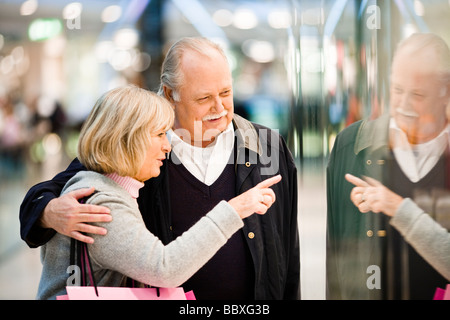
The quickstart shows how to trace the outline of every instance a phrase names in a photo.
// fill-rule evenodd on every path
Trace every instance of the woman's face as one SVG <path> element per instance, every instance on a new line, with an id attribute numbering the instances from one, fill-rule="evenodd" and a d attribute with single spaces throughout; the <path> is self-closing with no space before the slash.
<path id="1" fill-rule="evenodd" d="M 151 178 L 156 177 L 160 174 L 160 168 L 163 164 L 166 157 L 166 153 L 170 152 L 171 148 L 170 144 L 164 131 L 161 131 L 151 135 L 151 144 L 146 153 L 146 157 L 143 165 L 140 171 L 136 177 L 133 177 L 137 180 L 141 181 L 145 181 Z"/>

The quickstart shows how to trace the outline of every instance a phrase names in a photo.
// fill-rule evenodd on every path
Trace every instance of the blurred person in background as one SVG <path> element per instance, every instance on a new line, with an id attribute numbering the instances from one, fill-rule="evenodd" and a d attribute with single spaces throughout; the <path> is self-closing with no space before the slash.
<path id="1" fill-rule="evenodd" d="M 0 98 L 0 161 L 2 164 L 2 169 L 0 174 L 6 176 L 19 174 L 18 173 L 20 166 L 23 160 L 26 143 L 26 135 L 24 127 L 14 108 L 14 103 L 12 99 L 9 95 L 5 95 Z"/>
<path id="2" fill-rule="evenodd" d="M 417 195 L 430 193 L 434 190 L 448 190 L 450 178 L 449 129 L 446 111 L 450 97 L 450 51 L 446 42 L 434 34 L 414 34 L 399 44 L 393 59 L 390 81 L 390 112 L 374 120 L 365 120 L 354 123 L 338 134 L 331 154 L 327 169 L 327 199 L 328 203 L 327 236 L 327 299 L 432 299 L 436 288 L 444 286 L 448 281 L 409 245 L 399 232 L 389 225 L 389 217 L 371 212 L 361 214 L 350 198 L 353 185 L 344 180 L 347 173 L 357 177 L 367 176 L 381 182 L 387 188 L 403 198 L 410 198 L 420 206 Z M 449 211 L 435 220 L 441 224 L 449 218 Z M 358 201 L 367 200 L 360 193 Z"/>
<path id="3" fill-rule="evenodd" d="M 162 66 L 160 94 L 169 100 L 175 112 L 175 122 L 172 130 L 168 133 L 172 146 L 172 151 L 162 167 L 160 176 L 146 182 L 144 187 L 140 189 L 139 207 L 148 229 L 161 239 L 164 244 L 170 243 L 205 215 L 218 201 L 230 199 L 252 188 L 266 178 L 280 174 L 283 180 L 272 187 L 277 200 L 270 208 L 266 215 L 254 215 L 244 220 L 243 232 L 236 233 L 212 259 L 182 286 L 187 290 L 193 290 L 198 299 L 300 299 L 300 257 L 297 212 L 297 172 L 292 156 L 283 139 L 278 133 L 234 114 L 232 78 L 226 55 L 218 45 L 204 38 L 181 38 L 168 52 Z M 109 220 L 105 207 L 79 204 L 77 199 L 90 195 L 92 190 L 87 189 L 76 194 L 70 193 L 59 197 L 62 187 L 78 170 L 85 170 L 76 158 L 65 172 L 59 174 L 52 179 L 32 187 L 27 194 L 20 208 L 21 236 L 30 247 L 38 247 L 50 240 L 57 232 L 87 242 L 92 242 L 93 238 L 81 233 L 104 234 L 107 229 L 88 224 L 92 222 L 103 222 Z"/>

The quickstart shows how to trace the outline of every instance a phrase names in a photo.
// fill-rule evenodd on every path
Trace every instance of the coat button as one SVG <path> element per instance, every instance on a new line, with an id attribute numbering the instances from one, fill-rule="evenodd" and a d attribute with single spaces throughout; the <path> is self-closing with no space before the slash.
<path id="1" fill-rule="evenodd" d="M 385 237 L 386 235 L 386 230 L 378 230 L 377 233 L 378 237 Z"/>
<path id="2" fill-rule="evenodd" d="M 249 232 L 248 234 L 248 238 L 253 239 L 255 236 L 256 235 L 252 232 Z"/>
<path id="3" fill-rule="evenodd" d="M 366 161 L 367 165 L 371 165 L 372 163 L 373 162 L 369 159 Z"/>
<path id="4" fill-rule="evenodd" d="M 251 163 L 250 162 L 246 162 L 245 165 L 246 167 L 250 167 L 251 165 Z"/>
<path id="5" fill-rule="evenodd" d="M 373 235 L 373 231 L 372 230 L 368 230 L 366 233 L 367 237 L 372 237 Z"/>

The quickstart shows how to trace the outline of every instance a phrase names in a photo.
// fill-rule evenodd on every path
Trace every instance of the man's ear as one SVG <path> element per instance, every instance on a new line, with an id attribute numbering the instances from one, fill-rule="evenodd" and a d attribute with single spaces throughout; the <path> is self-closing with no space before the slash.
<path id="1" fill-rule="evenodd" d="M 163 86 L 164 95 L 167 100 L 171 103 L 174 108 L 175 106 L 175 101 L 173 97 L 173 90 L 167 87 L 168 86 Z"/>

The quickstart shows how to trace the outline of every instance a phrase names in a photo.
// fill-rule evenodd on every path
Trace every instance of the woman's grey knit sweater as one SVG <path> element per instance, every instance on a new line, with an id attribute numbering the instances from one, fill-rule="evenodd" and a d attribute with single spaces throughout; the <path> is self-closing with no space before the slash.
<path id="1" fill-rule="evenodd" d="M 243 227 L 243 221 L 237 213 L 226 201 L 222 201 L 204 217 L 182 235 L 166 246 L 146 228 L 136 201 L 130 194 L 117 183 L 101 174 L 90 171 L 84 171 L 76 174 L 64 187 L 62 194 L 82 188 L 95 187 L 96 193 L 88 199 L 86 203 L 104 206 L 110 209 L 113 221 L 106 223 L 97 223 L 107 229 L 107 234 L 103 236 L 93 235 L 94 243 L 89 245 L 89 251 L 94 272 L 98 286 L 122 286 L 126 276 L 143 283 L 159 287 L 174 287 L 179 286 L 187 280 L 209 260 L 227 241 L 236 231 Z M 50 241 L 41 248 L 41 259 L 43 266 L 42 274 L 36 299 L 54 299 L 59 295 L 64 295 L 68 277 L 72 274 L 67 271 L 69 266 L 70 238 L 57 233 Z"/>
<path id="2" fill-rule="evenodd" d="M 450 281 L 450 233 L 431 217 L 420 208 L 410 199 L 406 198 L 402 203 L 399 209 L 390 221 L 390 224 L 396 228 L 401 233 L 405 239 L 419 254 L 443 276 Z"/>

